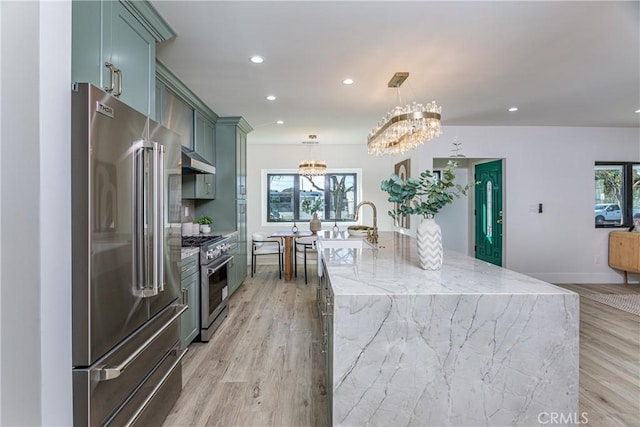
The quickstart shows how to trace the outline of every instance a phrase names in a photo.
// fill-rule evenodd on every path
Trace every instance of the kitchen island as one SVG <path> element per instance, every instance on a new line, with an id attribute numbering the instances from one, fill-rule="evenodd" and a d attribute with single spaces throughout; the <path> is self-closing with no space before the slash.
<path id="1" fill-rule="evenodd" d="M 329 404 L 333 426 L 369 425 L 388 426 L 536 425 L 548 423 L 554 413 L 578 419 L 578 357 L 579 298 L 577 294 L 524 275 L 486 263 L 459 253 L 445 251 L 444 265 L 437 271 L 420 270 L 413 238 L 394 232 L 381 232 L 378 247 L 328 234 L 320 237 L 319 296 L 327 365 Z"/>

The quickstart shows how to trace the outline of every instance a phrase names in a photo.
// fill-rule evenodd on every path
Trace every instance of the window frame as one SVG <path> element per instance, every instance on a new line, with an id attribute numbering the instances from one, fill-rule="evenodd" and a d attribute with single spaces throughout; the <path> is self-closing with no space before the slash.
<path id="1" fill-rule="evenodd" d="M 262 226 L 285 225 L 297 223 L 308 223 L 311 219 L 300 219 L 300 175 L 297 169 L 263 169 L 261 189 L 262 196 L 261 211 L 261 220 Z M 270 220 L 269 215 L 270 202 L 269 199 L 269 177 L 273 175 L 290 175 L 294 176 L 294 192 L 293 196 L 294 200 L 294 220 Z M 329 197 L 330 192 L 329 188 L 326 184 L 329 176 L 334 175 L 354 175 L 355 182 L 354 195 L 354 209 L 360 201 L 362 192 L 362 169 L 356 168 L 352 169 L 329 169 L 325 176 L 325 202 L 324 211 L 325 215 L 321 220 L 322 223 L 330 223 L 334 222 L 344 224 L 355 224 L 354 218 L 336 219 L 328 219 L 326 214 L 330 208 Z"/>
<path id="2" fill-rule="evenodd" d="M 619 162 L 613 161 L 596 161 L 594 165 L 594 180 L 595 178 L 596 166 L 618 166 L 622 168 L 622 189 L 621 187 L 623 209 L 621 209 L 622 219 L 621 223 L 617 224 L 599 224 L 595 223 L 595 228 L 629 228 L 633 223 L 633 167 L 640 167 L 640 162 L 633 162 L 623 161 Z"/>

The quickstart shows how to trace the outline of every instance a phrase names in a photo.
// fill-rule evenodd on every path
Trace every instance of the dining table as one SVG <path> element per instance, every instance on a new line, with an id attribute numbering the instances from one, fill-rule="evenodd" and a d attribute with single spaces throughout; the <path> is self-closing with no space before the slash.
<path id="1" fill-rule="evenodd" d="M 309 236 L 313 234 L 311 231 L 299 231 L 288 230 L 284 231 L 275 231 L 271 233 L 270 237 L 284 238 L 284 259 L 285 277 L 285 281 L 291 281 L 293 276 L 293 260 L 294 242 L 295 238 Z"/>

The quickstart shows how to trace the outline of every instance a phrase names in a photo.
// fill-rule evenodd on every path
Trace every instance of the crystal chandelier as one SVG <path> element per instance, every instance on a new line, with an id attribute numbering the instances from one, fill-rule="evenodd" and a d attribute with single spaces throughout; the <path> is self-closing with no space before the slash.
<path id="1" fill-rule="evenodd" d="M 322 161 L 309 160 L 305 160 L 299 163 L 299 174 L 304 175 L 310 176 L 319 175 L 325 175 L 327 167 L 326 162 Z"/>
<path id="2" fill-rule="evenodd" d="M 311 160 L 302 160 L 299 165 L 299 174 L 301 175 L 310 176 L 325 175 L 327 168 L 325 161 Z M 317 136 L 315 135 L 309 135 L 309 141 L 304 141 L 301 143 L 309 145 L 309 152 L 311 148 L 311 145 L 318 144 L 316 140 Z"/>
<path id="3" fill-rule="evenodd" d="M 434 101 L 425 105 L 414 102 L 403 107 L 397 106 L 386 114 L 370 132 L 368 138 L 367 146 L 369 154 L 379 155 L 403 153 L 414 148 L 423 143 L 441 135 L 440 121 L 441 117 L 441 107 Z M 388 87 L 399 88 L 410 74 L 405 72 L 395 74 L 389 82 Z"/>

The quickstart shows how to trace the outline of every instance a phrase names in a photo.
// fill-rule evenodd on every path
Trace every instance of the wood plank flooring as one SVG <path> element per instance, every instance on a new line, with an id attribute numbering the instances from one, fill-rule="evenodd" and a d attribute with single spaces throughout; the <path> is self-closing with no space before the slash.
<path id="1" fill-rule="evenodd" d="M 249 277 L 230 299 L 230 313 L 209 343 L 193 343 L 183 365 L 183 392 L 165 422 L 166 426 L 328 426 L 323 354 L 320 350 L 320 331 L 316 304 L 316 283 L 313 279 L 305 286 L 303 275 L 299 275 L 296 281 L 287 282 L 278 279 L 277 267 L 260 265 L 254 278 Z"/>
<path id="2" fill-rule="evenodd" d="M 183 365 L 183 392 L 164 423 L 165 427 L 218 426 L 327 426 L 327 404 L 318 315 L 315 303 L 316 283 L 313 279 L 305 286 L 303 274 L 290 283 L 279 279 L 276 266 L 260 266 L 254 278 L 249 277 L 230 299 L 230 314 L 209 343 L 193 343 Z M 590 426 L 640 426 L 640 317 L 585 298 L 581 298 L 580 349 L 580 412 L 586 412 Z M 640 285 L 561 285 L 576 292 L 627 293 L 640 293 Z"/>
<path id="3" fill-rule="evenodd" d="M 580 298 L 580 396 L 579 403 L 581 412 L 587 412 L 588 425 L 609 427 L 616 426 L 640 426 L 640 317 L 586 298 Z M 589 293 L 600 293 L 619 294 L 640 293 L 640 286 L 636 285 L 559 285 L 583 295 Z"/>

